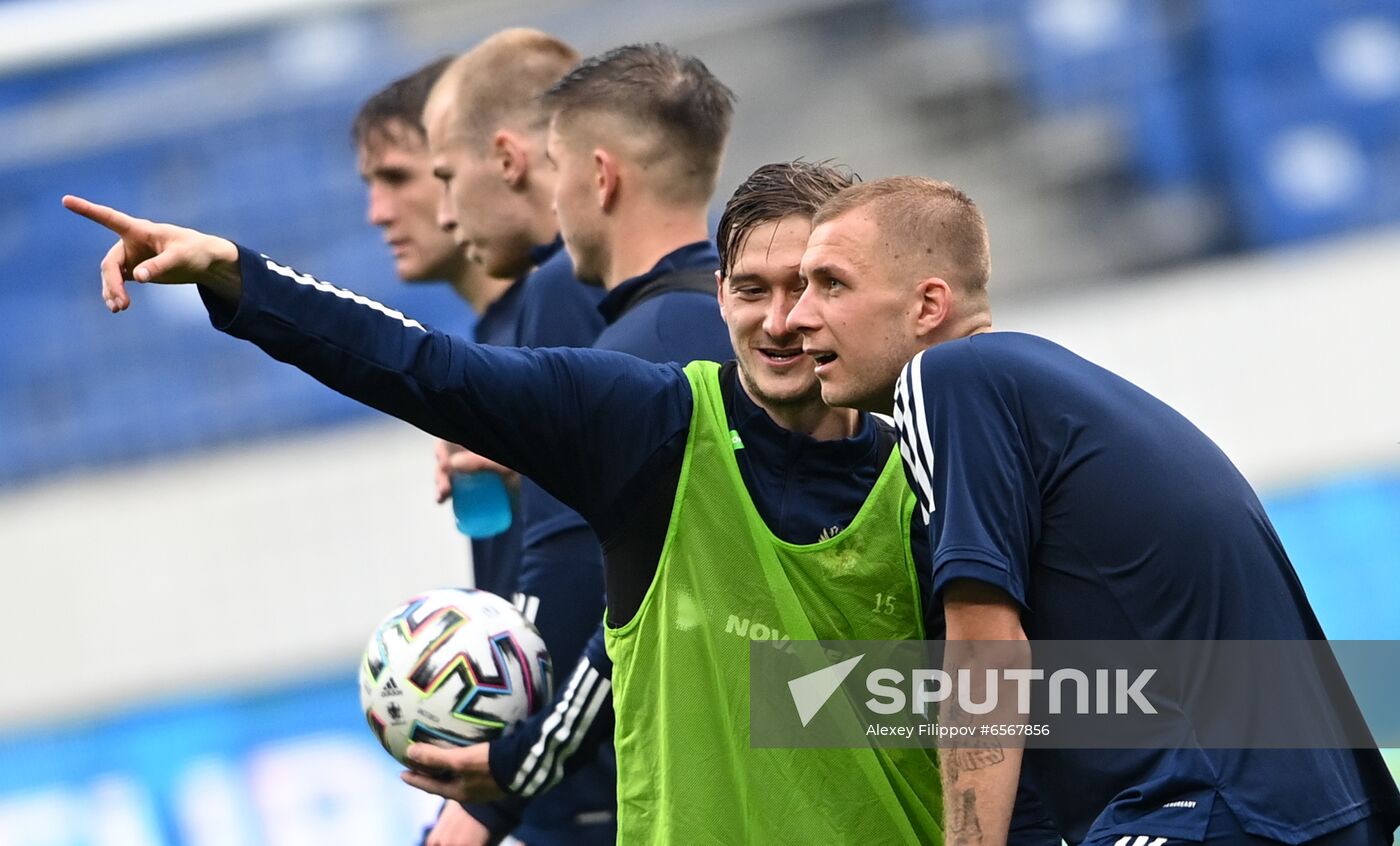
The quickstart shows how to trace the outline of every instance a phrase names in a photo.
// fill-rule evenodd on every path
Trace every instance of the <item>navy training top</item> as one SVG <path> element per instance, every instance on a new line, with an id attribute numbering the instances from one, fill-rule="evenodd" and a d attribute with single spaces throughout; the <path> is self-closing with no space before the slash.
<path id="1" fill-rule="evenodd" d="M 581 656 L 603 607 L 601 554 L 595 537 L 580 517 L 527 478 L 521 475 L 516 520 L 511 530 L 517 537 L 518 569 L 507 593 L 538 628 L 557 667 L 571 667 Z M 525 347 L 588 347 L 605 325 L 596 308 L 603 291 L 578 281 L 561 237 L 531 251 L 532 270 L 497 302 L 511 304 L 509 334 L 494 343 Z M 467 809 L 496 834 L 512 830 L 528 841 L 567 837 L 578 817 L 613 811 L 615 804 L 615 775 L 610 763 L 584 765 L 568 775 L 543 801 L 530 804 L 529 809 L 474 805 Z"/>
<path id="2" fill-rule="evenodd" d="M 561 806 L 556 794 L 567 792 L 578 801 L 568 803 L 582 810 L 587 798 L 597 805 L 605 787 L 611 800 L 615 785 L 611 749 L 613 723 L 610 693 L 611 665 L 602 642 L 603 563 L 597 539 L 584 520 L 527 478 L 521 482 L 526 516 L 522 592 L 543 592 L 546 580 L 568 587 L 577 600 L 561 612 L 556 601 L 537 618 L 537 625 L 568 631 L 569 653 L 552 655 L 561 673 L 554 702 L 491 744 L 490 766 L 497 782 L 517 794 L 489 805 L 469 805 L 469 812 L 495 833 L 507 830 L 524 814 L 527 826 Z M 604 299 L 599 287 L 594 319 L 609 326 L 611 348 L 660 363 L 728 357 L 730 344 L 714 298 L 691 291 L 656 291 L 654 287 L 672 273 L 713 273 L 719 262 L 717 250 L 709 242 L 697 242 L 667 253 L 648 272 L 623 282 Z M 573 561 L 564 561 L 560 553 L 571 545 L 575 551 Z M 551 561 L 538 562 L 540 549 L 552 550 Z M 516 833 L 528 842 L 531 832 L 524 828 Z M 562 669 L 573 668 L 566 683 Z M 547 795 L 548 803 L 533 801 Z M 599 597 L 594 602 L 581 593 Z M 589 678 L 574 680 L 582 672 Z"/>
<path id="3" fill-rule="evenodd" d="M 604 326 L 596 307 L 603 292 L 576 280 L 571 262 L 559 237 L 551 243 L 531 250 L 532 270 L 518 280 L 490 305 L 479 318 L 474 333 L 476 342 L 490 345 L 539 347 L 554 346 L 590 347 Z M 476 586 L 508 598 L 516 591 L 521 557 L 550 535 L 582 523 L 571 511 L 538 490 L 529 480 L 523 477 L 511 527 L 500 535 L 472 540 Z"/>
<path id="4" fill-rule="evenodd" d="M 272 357 L 293 364 L 335 390 L 515 468 L 576 508 L 606 541 L 646 493 L 635 482 L 652 468 L 679 461 L 693 405 L 688 382 L 677 364 L 651 364 L 617 352 L 568 349 L 531 350 L 484 347 L 439 333 L 389 308 L 346 292 L 240 248 L 243 294 L 236 309 L 200 290 L 214 327 L 257 344 Z M 824 529 L 845 522 L 863 500 L 880 468 L 855 473 L 853 460 L 874 448 L 877 428 L 866 424 L 847 442 L 819 442 L 777 426 L 731 381 L 726 403 L 746 445 L 741 469 L 759 512 L 778 536 L 808 543 Z M 941 610 L 928 600 L 927 575 L 920 570 L 931 636 L 941 625 Z M 689 297 L 698 303 L 707 298 L 677 291 L 654 299 Z M 498 773 L 497 741 L 492 744 L 492 772 Z M 919 550 L 922 538 L 915 538 L 916 561 L 928 559 Z"/>
<path id="5" fill-rule="evenodd" d="M 905 368 L 896 394 L 896 416 L 907 473 L 926 519 L 935 595 L 956 578 L 996 585 L 1022 606 L 1023 630 L 1033 640 L 1323 640 L 1323 634 L 1288 558 L 1252 488 L 1218 447 L 1183 416 L 1137 386 L 1043 338 L 996 331 L 941 344 L 921 353 Z M 1215 800 L 1223 800 L 1250 834 L 1295 843 L 1331 832 L 1370 815 L 1400 813 L 1395 785 L 1376 750 L 1231 750 L 1213 749 L 1027 750 L 1023 769 L 1067 840 L 1140 832 L 1145 821 L 1155 833 L 1199 841 Z"/>
<path id="6" fill-rule="evenodd" d="M 625 352 L 648 361 L 687 363 L 693 360 L 725 361 L 733 356 L 728 334 L 720 316 L 716 294 L 712 290 L 708 295 L 690 291 L 669 292 L 629 307 L 650 283 L 665 275 L 685 271 L 719 269 L 719 256 L 713 242 L 701 241 L 680 247 L 660 259 L 650 271 L 625 281 L 606 294 L 597 307 L 608 325 L 597 337 L 594 348 Z"/>
<path id="7" fill-rule="evenodd" d="M 470 538 L 474 586 L 507 598 L 514 592 L 521 558 L 523 529 L 522 504 L 518 493 L 511 496 L 512 519 L 510 525 L 505 531 L 493 536 Z M 518 321 L 524 299 L 525 277 L 518 280 L 493 301 L 478 318 L 474 331 L 475 340 L 479 343 L 502 346 L 517 346 Z"/>
<path id="8" fill-rule="evenodd" d="M 648 272 L 627 280 L 605 295 L 600 287 L 589 287 L 595 307 L 592 323 L 596 328 L 588 343 L 536 343 L 526 339 L 517 346 L 588 346 L 625 352 L 656 363 L 673 362 L 684 364 L 697 359 L 724 361 L 731 356 L 728 335 L 720 317 L 716 297 L 687 292 L 671 292 L 658 295 L 629 310 L 627 306 L 648 284 L 669 273 L 696 270 L 715 270 L 720 265 L 717 250 L 710 242 L 699 242 L 681 247 L 663 257 Z M 585 521 L 531 483 L 522 493 L 527 517 L 524 541 L 526 547 L 556 533 L 585 526 Z"/>

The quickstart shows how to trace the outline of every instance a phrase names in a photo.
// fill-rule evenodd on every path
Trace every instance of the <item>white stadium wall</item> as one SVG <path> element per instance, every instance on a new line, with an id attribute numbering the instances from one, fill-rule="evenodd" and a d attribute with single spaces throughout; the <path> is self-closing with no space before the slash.
<path id="1" fill-rule="evenodd" d="M 1141 385 L 1181 411 L 1219 444 L 1259 490 L 1307 481 L 1321 475 L 1378 467 L 1400 468 L 1400 333 L 1393 328 L 1400 309 L 1400 230 L 1388 229 L 1309 247 L 1276 250 L 1227 262 L 1206 264 L 1095 290 L 1081 288 L 1062 300 L 1043 298 L 997 309 L 997 328 L 1021 330 L 1047 336 Z M 1014 248 L 993 241 L 993 278 L 997 248 Z"/>
<path id="2" fill-rule="evenodd" d="M 370 628 L 394 603 L 423 588 L 463 582 L 467 550 L 446 509 L 431 502 L 431 439 L 406 426 L 388 420 L 121 472 L 106 472 L 18 490 L 0 499 L 0 554 L 8 577 L 0 608 L 10 633 L 39 633 L 43 640 L 20 650 L 21 679 L 32 695 L 0 697 L 0 726 L 42 723 L 173 693 L 286 681 L 302 670 L 351 672 Z M 1043 334 L 1141 384 L 1181 410 L 1221 444 L 1258 488 L 1268 488 L 1367 467 L 1400 467 L 1400 336 L 1390 326 L 1400 310 L 1400 233 L 1388 231 L 1305 249 L 1273 253 L 1050 298 L 1000 304 L 998 326 Z"/>
<path id="3" fill-rule="evenodd" d="M 0 612 L 13 631 L 42 632 L 43 642 L 20 651 L 20 668 L 31 690 L 62 691 L 62 696 L 3 697 L 0 722 L 47 722 L 129 700 L 143 700 L 287 680 L 302 671 L 353 670 L 373 627 L 397 602 L 427 588 L 464 584 L 470 548 L 454 528 L 449 506 L 433 504 L 432 439 L 414 428 L 386 419 L 382 422 L 283 439 L 266 445 L 213 452 L 124 472 L 103 472 L 19 490 L 0 500 L 0 557 L 5 561 L 6 581 Z"/>

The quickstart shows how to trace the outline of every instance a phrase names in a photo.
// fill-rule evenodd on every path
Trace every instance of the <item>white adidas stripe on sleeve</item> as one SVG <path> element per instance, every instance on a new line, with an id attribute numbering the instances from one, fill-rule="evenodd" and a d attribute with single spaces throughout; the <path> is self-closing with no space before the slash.
<path id="1" fill-rule="evenodd" d="M 914 483 L 922 520 L 927 525 L 936 506 L 931 480 L 934 463 L 933 443 L 929 432 L 923 398 L 921 369 L 923 353 L 919 353 L 905 368 L 896 384 L 895 411 L 895 423 L 898 431 L 901 455 Z"/>
<path id="2" fill-rule="evenodd" d="M 418 321 L 408 318 L 400 312 L 366 297 L 338 287 L 305 274 L 299 273 L 291 268 L 277 263 L 263 255 L 268 269 L 297 283 L 362 305 L 396 320 L 406 327 L 426 332 L 426 328 Z"/>
<path id="3" fill-rule="evenodd" d="M 565 763 L 577 748 L 611 693 L 611 683 L 585 661 L 581 661 L 571 677 L 564 694 L 554 705 L 551 713 L 544 722 L 540 736 L 531 747 L 510 785 L 511 791 L 528 797 L 548 789 L 562 778 Z"/>

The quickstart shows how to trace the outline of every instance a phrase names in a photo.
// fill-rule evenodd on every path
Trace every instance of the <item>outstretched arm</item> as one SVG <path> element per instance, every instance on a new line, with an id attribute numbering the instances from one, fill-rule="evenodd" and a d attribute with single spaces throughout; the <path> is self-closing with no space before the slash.
<path id="1" fill-rule="evenodd" d="M 448 336 L 381 304 L 195 230 L 143 220 L 76 198 L 65 198 L 65 206 L 111 229 L 120 238 L 103 263 L 103 294 L 114 313 L 130 306 L 124 280 L 134 278 L 166 283 L 197 283 L 216 328 L 254 343 L 276 359 L 293 364 L 336 391 L 524 473 L 591 522 L 607 521 L 620 495 L 658 447 L 689 424 L 690 387 L 678 367 L 650 364 L 626 355 L 592 350 L 493 348 Z"/>

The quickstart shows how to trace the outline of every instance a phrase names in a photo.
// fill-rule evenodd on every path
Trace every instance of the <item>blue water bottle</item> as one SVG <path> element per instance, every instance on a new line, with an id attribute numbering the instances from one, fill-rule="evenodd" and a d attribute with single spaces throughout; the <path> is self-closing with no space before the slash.
<path id="1" fill-rule="evenodd" d="M 500 534 L 510 527 L 512 519 L 510 498 L 502 478 L 499 474 L 489 471 L 452 474 L 451 482 L 453 510 L 458 531 L 472 538 L 485 538 Z"/>

